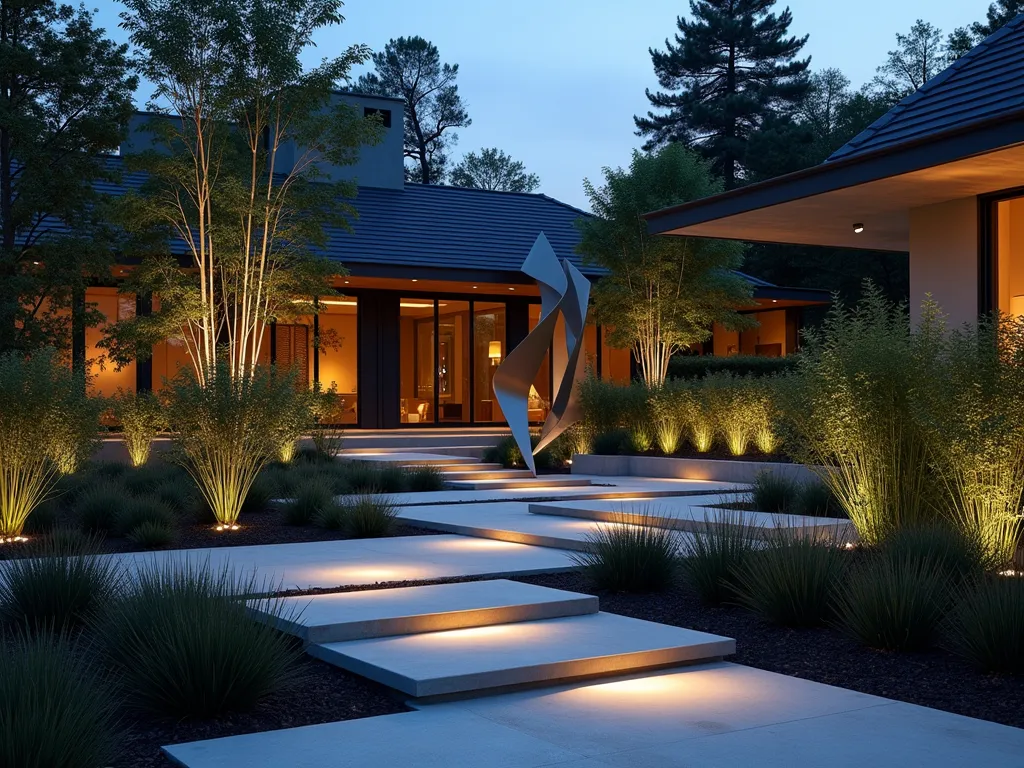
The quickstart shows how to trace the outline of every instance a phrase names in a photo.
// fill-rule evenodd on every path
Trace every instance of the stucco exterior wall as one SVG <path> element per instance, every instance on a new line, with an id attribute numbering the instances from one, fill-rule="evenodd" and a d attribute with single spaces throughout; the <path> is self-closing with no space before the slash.
<path id="1" fill-rule="evenodd" d="M 978 252 L 979 242 L 978 203 L 976 198 L 970 197 L 918 208 L 910 210 L 910 307 L 912 316 L 915 320 L 919 317 L 921 301 L 929 294 L 939 303 L 952 325 L 976 321 L 978 314 Z"/>

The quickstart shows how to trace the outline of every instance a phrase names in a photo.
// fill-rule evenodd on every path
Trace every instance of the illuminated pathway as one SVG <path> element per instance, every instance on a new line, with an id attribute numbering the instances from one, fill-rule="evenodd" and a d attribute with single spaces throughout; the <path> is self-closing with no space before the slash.
<path id="1" fill-rule="evenodd" d="M 169 755 L 186 768 L 420 768 L 609 768 L 734 768 L 819 768 L 891 768 L 1019 765 L 1024 749 L 1024 730 L 1017 729 L 737 665 L 720 662 L 670 671 L 423 706 L 414 712 L 184 744 L 165 748 Z"/>

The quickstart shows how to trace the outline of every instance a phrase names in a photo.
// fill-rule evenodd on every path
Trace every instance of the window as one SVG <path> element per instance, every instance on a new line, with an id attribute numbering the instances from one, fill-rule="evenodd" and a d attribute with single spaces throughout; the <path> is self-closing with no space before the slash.
<path id="1" fill-rule="evenodd" d="M 366 107 L 364 110 L 364 117 L 370 117 L 374 115 L 381 115 L 382 123 L 385 128 L 391 128 L 392 122 L 392 114 L 391 110 Z"/>
<path id="2" fill-rule="evenodd" d="M 435 377 L 435 303 L 432 299 L 400 299 L 400 421 L 406 424 L 435 423 L 434 383 Z"/>
<path id="3" fill-rule="evenodd" d="M 505 327 L 506 317 L 505 303 L 474 302 L 474 420 L 478 422 L 494 422 L 503 420 L 503 416 L 493 393 L 493 379 L 495 371 L 507 352 Z"/>
<path id="4" fill-rule="evenodd" d="M 997 280 L 996 307 L 1002 312 L 1018 316 L 1024 316 L 1024 195 L 1001 200 L 993 203 L 994 225 L 993 240 Z"/>

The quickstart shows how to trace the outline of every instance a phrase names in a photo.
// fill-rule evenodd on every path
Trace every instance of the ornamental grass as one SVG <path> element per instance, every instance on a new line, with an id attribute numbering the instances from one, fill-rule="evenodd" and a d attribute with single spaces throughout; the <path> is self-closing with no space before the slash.
<path id="1" fill-rule="evenodd" d="M 965 659 L 981 672 L 1024 674 L 1024 578 L 1016 575 L 980 578 L 961 589 L 949 622 L 947 635 L 949 648 Z"/>
<path id="2" fill-rule="evenodd" d="M 272 627 L 273 621 L 263 622 L 253 619 L 250 607 L 280 619 L 287 614 L 282 601 L 252 597 L 275 589 L 252 578 L 238 578 L 228 567 L 218 570 L 185 558 L 161 565 L 154 563 L 141 567 L 124 595 L 112 603 L 96 627 L 100 645 L 121 681 L 120 697 L 130 706 L 158 715 L 176 719 L 214 717 L 230 712 L 251 710 L 269 695 L 301 682 L 295 678 L 302 649 Z"/>
<path id="3" fill-rule="evenodd" d="M 598 589 L 611 591 L 641 593 L 664 590 L 671 585 L 676 570 L 679 554 L 678 536 L 674 531 L 655 525 L 655 518 L 642 509 L 629 515 L 630 522 L 621 521 L 600 525 L 586 537 L 584 551 L 572 553 L 572 559 L 581 567 Z M 638 513 L 641 521 L 636 522 Z"/>
<path id="4" fill-rule="evenodd" d="M 688 533 L 682 548 L 681 569 L 689 585 L 704 603 L 714 605 L 737 599 L 734 582 L 736 575 L 754 549 L 759 530 L 743 512 L 732 510 L 716 510 L 705 514 L 704 522 Z"/>
<path id="5" fill-rule="evenodd" d="M 158 434 L 166 428 L 166 417 L 163 405 L 154 393 L 145 391 L 136 393 L 119 390 L 111 401 L 113 413 L 121 427 L 124 441 L 132 466 L 139 467 L 145 465 L 150 455 L 152 443 Z"/>
<path id="6" fill-rule="evenodd" d="M 66 635 L 46 634 L 30 636 L 19 634 L 9 640 L 0 669 L 0 765 L 21 768 L 79 768 L 110 765 L 116 757 L 116 709 L 113 698 L 91 665 L 84 661 Z"/>
<path id="7" fill-rule="evenodd" d="M 14 352 L 0 354 L 0 542 L 21 536 L 26 521 L 34 510 L 54 491 L 59 475 L 72 472 L 93 449 L 99 427 L 99 403 L 85 395 L 86 382 L 62 365 L 54 350 L 39 350 L 27 359 Z"/>
<path id="8" fill-rule="evenodd" d="M 295 386 L 292 377 L 257 368 L 251 376 L 233 378 L 222 360 L 204 383 L 200 383 L 189 371 L 184 371 L 170 384 L 169 415 L 171 424 L 176 431 L 176 442 L 181 452 L 183 465 L 192 476 L 218 524 L 229 527 L 237 524 L 245 498 L 260 471 L 280 449 L 281 421 L 296 408 L 295 399 L 305 399 Z"/>

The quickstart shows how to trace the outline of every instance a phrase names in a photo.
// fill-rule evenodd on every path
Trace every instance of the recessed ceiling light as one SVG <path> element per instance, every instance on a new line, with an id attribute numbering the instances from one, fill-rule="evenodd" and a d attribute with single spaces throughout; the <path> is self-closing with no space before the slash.
<path id="1" fill-rule="evenodd" d="M 863 232 L 865 228 L 863 223 L 856 223 L 853 225 L 853 229 L 856 234 L 859 234 Z"/>
<path id="2" fill-rule="evenodd" d="M 412 282 L 418 282 L 418 279 L 414 278 L 413 277 Z"/>
<path id="3" fill-rule="evenodd" d="M 350 282 L 349 280 L 345 280 L 344 282 L 345 284 L 349 284 Z"/>
<path id="4" fill-rule="evenodd" d="M 772 300 L 773 303 L 777 303 L 779 301 L 775 299 Z"/>
<path id="5" fill-rule="evenodd" d="M 509 287 L 508 289 L 509 291 L 513 291 L 516 289 L 513 287 Z"/>
<path id="6" fill-rule="evenodd" d="M 476 289 L 479 287 L 475 285 L 471 287 L 474 289 Z"/>

